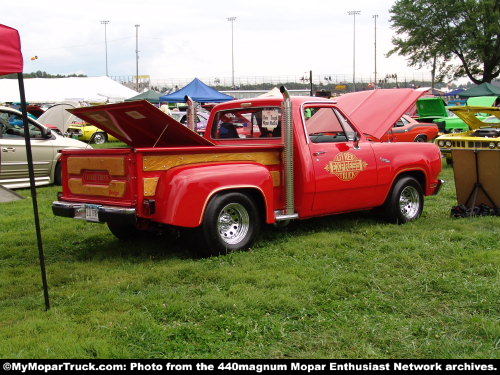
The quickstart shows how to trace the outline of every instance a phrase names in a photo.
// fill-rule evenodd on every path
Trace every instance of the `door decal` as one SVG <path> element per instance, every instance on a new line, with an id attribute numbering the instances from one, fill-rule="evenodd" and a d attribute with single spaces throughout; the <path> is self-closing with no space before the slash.
<path id="1" fill-rule="evenodd" d="M 353 180 L 357 177 L 359 173 L 366 169 L 368 163 L 358 157 L 350 152 L 341 152 L 336 155 L 334 159 L 327 164 L 324 169 L 330 173 L 337 176 L 340 180 L 347 181 Z"/>

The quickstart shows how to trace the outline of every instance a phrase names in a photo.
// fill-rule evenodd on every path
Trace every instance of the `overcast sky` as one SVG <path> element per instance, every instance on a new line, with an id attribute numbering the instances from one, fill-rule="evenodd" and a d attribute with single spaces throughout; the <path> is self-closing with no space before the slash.
<path id="1" fill-rule="evenodd" d="M 379 77 L 388 73 L 411 74 L 416 70 L 408 67 L 404 58 L 395 56 L 386 59 L 385 55 L 391 48 L 391 38 L 393 34 L 389 24 L 389 10 L 394 0 L 355 0 L 347 1 L 295 0 L 260 0 L 244 1 L 214 0 L 210 1 L 192 0 L 171 1 L 143 0 L 93 0 L 79 1 L 22 0 L 15 2 L 3 2 L 1 23 L 18 29 L 21 35 L 26 72 L 40 70 L 56 74 L 82 73 L 92 76 L 105 75 L 104 27 L 99 20 L 107 20 L 109 75 L 135 75 L 135 24 L 139 24 L 139 74 L 149 74 L 154 78 L 231 77 L 231 26 L 226 17 L 234 15 L 235 75 L 243 76 L 301 75 L 310 69 L 317 74 L 352 74 L 352 53 L 353 17 L 347 15 L 347 10 L 360 10 L 361 14 L 356 17 L 356 76 L 370 76 L 374 70 L 374 24 L 372 15 L 378 14 L 377 29 L 378 63 Z M 31 57 L 36 55 L 39 59 L 31 61 Z"/>

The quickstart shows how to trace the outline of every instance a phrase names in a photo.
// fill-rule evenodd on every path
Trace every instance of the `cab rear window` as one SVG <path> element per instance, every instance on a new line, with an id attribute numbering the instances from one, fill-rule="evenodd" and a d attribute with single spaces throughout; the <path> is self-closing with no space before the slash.
<path id="1" fill-rule="evenodd" d="M 234 109 L 226 111 L 221 111 L 217 113 L 212 131 L 212 139 L 241 139 L 256 138 L 260 139 L 265 138 L 281 138 L 281 111 L 279 107 L 262 107 L 256 108 Z"/>

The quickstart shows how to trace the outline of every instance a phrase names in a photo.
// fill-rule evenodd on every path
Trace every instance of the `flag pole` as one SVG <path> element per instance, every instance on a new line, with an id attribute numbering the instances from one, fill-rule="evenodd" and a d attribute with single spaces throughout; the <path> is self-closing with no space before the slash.
<path id="1" fill-rule="evenodd" d="M 22 73 L 17 73 L 18 79 L 21 103 L 21 110 L 23 119 L 24 133 L 29 175 L 34 217 L 40 265 L 44 297 L 46 311 L 50 309 L 50 305 L 47 280 L 46 274 L 44 253 L 40 225 L 37 200 L 37 195 L 35 183 L 34 171 L 30 137 L 27 113 L 27 108 L 25 95 L 23 75 Z"/>

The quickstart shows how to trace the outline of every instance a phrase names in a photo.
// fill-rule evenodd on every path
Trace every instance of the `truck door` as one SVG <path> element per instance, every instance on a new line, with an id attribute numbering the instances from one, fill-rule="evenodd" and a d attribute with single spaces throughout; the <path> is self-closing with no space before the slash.
<path id="1" fill-rule="evenodd" d="M 309 141 L 309 150 L 311 154 L 316 183 L 316 189 L 313 204 L 313 211 L 317 213 L 332 213 L 372 207 L 376 200 L 374 189 L 377 184 L 377 167 L 373 150 L 370 142 L 362 140 L 358 142 L 360 135 L 337 109 L 327 105 L 317 105 L 306 106 L 304 110 L 305 127 Z"/>

